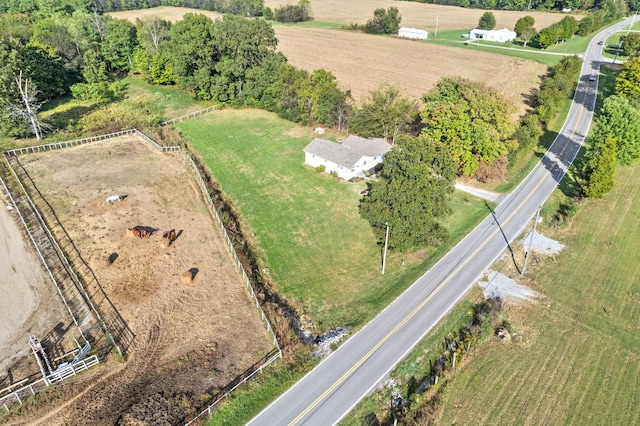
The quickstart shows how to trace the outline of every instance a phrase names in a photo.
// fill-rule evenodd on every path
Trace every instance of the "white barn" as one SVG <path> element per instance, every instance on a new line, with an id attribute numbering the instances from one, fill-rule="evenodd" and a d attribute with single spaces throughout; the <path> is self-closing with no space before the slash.
<path id="1" fill-rule="evenodd" d="M 313 139 L 303 150 L 305 153 L 305 164 L 315 167 L 324 165 L 326 173 L 336 172 L 337 176 L 343 179 L 348 180 L 358 177 L 365 177 L 364 172 L 373 168 L 378 164 L 382 163 L 385 155 L 391 148 L 388 142 L 384 139 L 379 138 L 367 139 L 351 135 L 341 144 L 336 143 L 328 140 L 317 138 Z"/>
<path id="2" fill-rule="evenodd" d="M 424 30 L 413 28 L 409 28 L 403 27 L 399 29 L 398 33 L 398 37 L 401 37 L 413 39 L 427 39 L 428 35 L 428 32 Z"/>
<path id="3" fill-rule="evenodd" d="M 469 40 L 482 40 L 506 43 L 515 40 L 516 36 L 516 32 L 506 29 L 508 28 L 504 28 L 500 30 L 490 30 L 474 29 L 470 31 L 469 36 Z"/>

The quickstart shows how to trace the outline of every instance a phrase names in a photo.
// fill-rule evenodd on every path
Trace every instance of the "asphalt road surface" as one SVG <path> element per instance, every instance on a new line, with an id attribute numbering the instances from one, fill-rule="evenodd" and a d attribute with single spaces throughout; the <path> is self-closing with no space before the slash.
<path id="1" fill-rule="evenodd" d="M 519 234 L 532 218 L 539 206 L 543 204 L 563 177 L 577 154 L 589 129 L 596 99 L 597 81 L 589 81 L 590 75 L 598 70 L 602 60 L 600 40 L 605 40 L 611 32 L 632 21 L 628 20 L 600 32 L 591 42 L 585 54 L 580 80 L 568 116 L 560 133 L 540 162 L 512 193 L 469 234 L 432 268 L 368 324 L 252 420 L 248 425 L 335 425 L 354 408 L 362 398 L 368 395 L 454 305 Z"/>

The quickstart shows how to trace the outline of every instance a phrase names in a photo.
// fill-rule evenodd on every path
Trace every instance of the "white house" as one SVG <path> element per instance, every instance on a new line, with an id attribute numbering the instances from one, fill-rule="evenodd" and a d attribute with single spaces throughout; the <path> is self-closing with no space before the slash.
<path id="1" fill-rule="evenodd" d="M 508 28 L 504 28 L 500 30 L 490 30 L 474 29 L 470 31 L 469 36 L 469 40 L 482 40 L 506 43 L 515 40 L 516 36 L 516 32 L 506 29 Z"/>
<path id="2" fill-rule="evenodd" d="M 315 167 L 324 165 L 327 173 L 335 172 L 342 179 L 349 180 L 355 177 L 365 177 L 364 172 L 373 168 L 378 164 L 382 163 L 385 155 L 391 148 L 388 142 L 384 139 L 379 138 L 367 139 L 351 135 L 341 144 L 335 143 L 328 140 L 317 138 L 313 139 L 303 150 L 305 153 L 305 164 Z"/>
<path id="3" fill-rule="evenodd" d="M 398 32 L 398 36 L 401 37 L 413 39 L 427 39 L 428 35 L 428 32 L 424 30 L 413 28 L 411 28 L 401 27 Z"/>

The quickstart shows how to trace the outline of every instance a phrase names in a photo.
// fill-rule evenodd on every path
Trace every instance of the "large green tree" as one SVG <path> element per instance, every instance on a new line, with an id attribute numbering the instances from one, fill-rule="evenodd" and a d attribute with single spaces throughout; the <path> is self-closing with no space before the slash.
<path id="1" fill-rule="evenodd" d="M 449 148 L 457 165 L 458 175 L 474 176 L 480 162 L 490 164 L 505 155 L 516 146 L 510 138 L 515 128 L 511 115 L 513 111 L 513 105 L 501 98 L 496 92 L 481 84 L 460 78 L 444 78 L 438 82 L 434 88 L 423 97 L 424 107 L 422 114 L 422 120 L 425 127 L 422 132 L 430 138 L 445 143 Z"/>
<path id="2" fill-rule="evenodd" d="M 478 24 L 478 28 L 481 29 L 486 30 L 490 30 L 494 29 L 496 24 L 496 20 L 495 17 L 493 13 L 489 11 L 488 11 L 483 14 L 479 20 Z"/>
<path id="3" fill-rule="evenodd" d="M 375 34 L 395 34 L 398 32 L 401 20 L 402 19 L 397 7 L 391 7 L 387 9 L 379 8 L 374 10 L 374 17 L 367 22 L 363 27 L 363 30 L 368 33 Z"/>
<path id="4" fill-rule="evenodd" d="M 594 198 L 601 198 L 613 188 L 615 183 L 615 177 L 617 150 L 616 139 L 609 134 L 604 140 L 596 143 L 586 154 L 587 160 L 585 168 L 585 182 L 583 189 L 586 196 Z"/>
<path id="5" fill-rule="evenodd" d="M 517 20 L 514 29 L 518 37 L 522 37 L 522 35 L 526 29 L 534 27 L 535 21 L 534 17 L 527 15 Z"/>
<path id="6" fill-rule="evenodd" d="M 627 99 L 617 96 L 609 96 L 604 101 L 603 106 L 594 124 L 594 127 L 590 137 L 597 143 L 604 141 L 608 137 L 613 137 L 617 142 L 617 154 L 618 162 L 623 165 L 629 165 L 640 159 L 640 112 L 630 104 Z"/>
<path id="7" fill-rule="evenodd" d="M 410 126 L 416 119 L 419 113 L 419 107 L 417 101 L 403 95 L 397 87 L 383 83 L 378 89 L 372 91 L 369 96 L 364 98 L 361 106 L 356 112 L 350 123 L 350 129 L 364 137 L 382 137 L 394 140 L 398 134 L 408 131 Z"/>
<path id="8" fill-rule="evenodd" d="M 615 91 L 616 95 L 626 98 L 635 106 L 640 106 L 640 57 L 636 57 L 628 60 L 624 65 L 616 80 L 616 84 Z"/>
<path id="9" fill-rule="evenodd" d="M 405 251 L 438 244 L 447 239 L 447 230 L 441 223 L 451 212 L 448 202 L 448 197 L 454 191 L 455 177 L 455 167 L 447 147 L 442 143 L 423 135 L 418 137 L 403 136 L 398 138 L 397 145 L 386 155 L 380 179 L 369 183 L 369 191 L 360 202 L 360 215 L 369 222 L 380 242 L 384 240 L 387 224 L 390 229 L 388 245 L 391 250 Z"/>

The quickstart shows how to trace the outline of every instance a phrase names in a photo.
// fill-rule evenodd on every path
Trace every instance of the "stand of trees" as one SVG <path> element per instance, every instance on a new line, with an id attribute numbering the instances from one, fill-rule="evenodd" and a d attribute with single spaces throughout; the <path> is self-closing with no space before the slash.
<path id="1" fill-rule="evenodd" d="M 606 98 L 595 122 L 592 131 L 587 140 L 586 164 L 583 171 L 584 182 L 583 187 L 586 196 L 600 199 L 614 187 L 616 165 L 625 166 L 636 163 L 640 158 L 640 56 L 628 61 L 624 66 L 616 82 L 615 94 Z"/>
<path id="2" fill-rule="evenodd" d="M 162 6 L 178 6 L 246 16 L 261 16 L 264 5 L 263 0 L 116 0 L 58 0 L 54 1 L 46 0 L 14 0 L 0 2 L 0 13 L 12 12 L 17 13 L 24 13 L 37 19 L 48 17 L 61 13 L 70 14 L 75 11 L 84 12 L 96 11 L 100 13 L 122 10 L 131 10 L 157 7 Z"/>
<path id="3" fill-rule="evenodd" d="M 494 10 L 537 10 L 541 11 L 550 10 L 561 10 L 567 8 L 574 10 L 590 10 L 594 8 L 605 9 L 608 13 L 612 8 L 617 8 L 621 5 L 633 11 L 640 9 L 640 0 L 603 0 L 599 1 L 587 0 L 565 0 L 561 1 L 553 0 L 404 0 L 407 1 L 414 1 L 422 3 L 436 4 L 472 8 Z"/>

